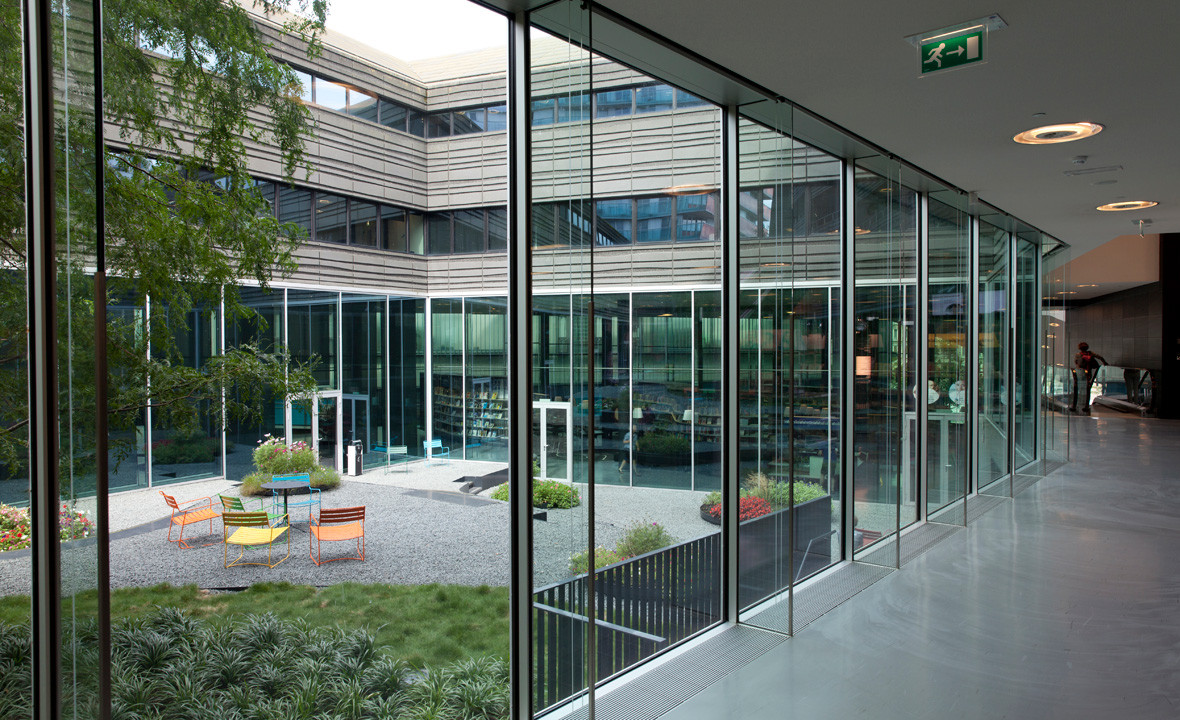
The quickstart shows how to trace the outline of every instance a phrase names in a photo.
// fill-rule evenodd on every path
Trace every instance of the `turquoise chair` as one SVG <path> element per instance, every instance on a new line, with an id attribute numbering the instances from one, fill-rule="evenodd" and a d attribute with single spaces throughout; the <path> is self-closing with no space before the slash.
<path id="1" fill-rule="evenodd" d="M 309 518 L 313 507 L 318 511 L 321 507 L 321 489 L 310 486 L 310 473 L 300 473 L 284 475 L 273 475 L 271 482 L 293 481 L 305 484 L 308 489 L 307 495 L 300 494 L 292 496 L 284 496 L 283 515 L 289 515 L 291 508 L 308 507 Z M 273 502 L 277 509 L 278 496 L 283 494 L 283 491 L 276 490 L 272 493 L 276 496 Z"/>

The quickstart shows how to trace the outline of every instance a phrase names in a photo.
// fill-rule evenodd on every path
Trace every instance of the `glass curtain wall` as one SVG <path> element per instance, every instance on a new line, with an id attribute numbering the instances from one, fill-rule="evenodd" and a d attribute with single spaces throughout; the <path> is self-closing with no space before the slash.
<path id="1" fill-rule="evenodd" d="M 465 302 L 465 369 L 467 374 L 465 403 L 466 407 L 465 454 L 466 459 L 506 462 L 508 455 L 507 341 L 506 298 L 467 298 Z"/>
<path id="2" fill-rule="evenodd" d="M 549 510 L 548 522 L 534 524 L 536 709 L 566 701 L 579 702 L 579 693 L 716 621 L 719 611 L 719 533 L 701 514 L 718 482 L 720 318 L 720 249 L 717 208 L 720 179 L 720 110 L 678 91 L 645 92 L 657 80 L 589 52 L 576 42 L 534 35 L 532 47 L 532 248 L 534 395 L 533 417 L 534 471 L 563 484 L 570 479 L 583 504 L 569 511 Z M 561 2 L 533 16 L 548 29 L 574 39 L 590 37 L 592 18 L 578 3 Z M 562 476 L 554 439 L 570 456 L 570 475 Z M 582 508 L 593 500 L 593 518 Z M 590 638 L 598 650 L 588 655 Z"/>
<path id="3" fill-rule="evenodd" d="M 341 348 L 342 397 L 341 402 L 342 436 L 345 446 L 360 441 L 364 459 L 388 464 L 390 456 L 387 452 L 373 453 L 374 448 L 382 450 L 388 446 L 387 387 L 387 375 L 390 369 L 386 361 L 388 319 L 385 297 L 361 297 L 344 293 L 341 308 Z"/>
<path id="4" fill-rule="evenodd" d="M 1068 251 L 1051 242 L 1043 249 L 1041 281 L 1041 332 L 1042 342 L 1041 365 L 1041 394 L 1044 452 L 1043 458 L 1047 464 L 1060 464 L 1068 461 L 1068 408 L 1070 403 L 1072 356 L 1071 349 L 1066 340 L 1065 320 L 1066 314 L 1064 291 L 1068 282 Z M 1046 474 L 1053 468 L 1046 466 Z"/>
<path id="5" fill-rule="evenodd" d="M 432 411 L 432 440 L 441 441 L 442 448 L 448 449 L 452 457 L 462 458 L 464 449 L 464 361 L 463 298 L 432 298 L 429 303 L 430 309 L 431 369 L 430 388 Z"/>
<path id="6" fill-rule="evenodd" d="M 227 320 L 225 324 L 226 348 L 241 348 L 251 345 L 265 353 L 272 353 L 286 347 L 283 330 L 285 313 L 285 289 L 264 290 L 252 287 L 239 288 L 239 297 L 252 314 Z M 256 417 L 242 418 L 233 417 L 228 420 L 226 436 L 226 479 L 237 481 L 254 471 L 252 452 L 264 437 L 285 438 L 285 401 L 271 392 L 266 392 Z M 229 401 L 243 401 L 245 398 L 234 396 Z"/>
<path id="7" fill-rule="evenodd" d="M 423 453 L 423 443 L 426 439 L 426 318 L 425 313 L 426 299 L 390 297 L 389 306 L 390 409 L 390 423 L 389 440 L 390 446 L 406 446 L 408 455 L 420 457 Z"/>
<path id="8" fill-rule="evenodd" d="M 855 415 L 853 423 L 854 465 L 852 469 L 854 551 L 870 546 L 917 519 L 917 402 L 931 402 L 933 390 L 916 387 L 917 240 L 918 236 L 917 193 L 894 179 L 859 168 L 855 173 L 854 285 L 854 376 L 853 386 Z"/>
<path id="9" fill-rule="evenodd" d="M 993 224 L 980 220 L 979 227 L 978 341 L 979 345 L 977 364 L 978 380 L 978 446 L 976 482 L 981 492 L 991 492 L 988 486 L 1009 475 L 1009 412 L 1008 385 L 1010 381 L 1009 360 L 1009 233 Z M 1005 486 L 1001 494 L 1008 494 Z"/>
<path id="10" fill-rule="evenodd" d="M 790 137 L 789 112 L 774 129 L 745 118 L 739 119 L 739 209 L 741 383 L 739 441 L 741 480 L 738 535 L 739 599 L 745 622 L 791 633 L 792 585 L 841 558 L 840 474 L 834 461 L 839 453 L 840 378 L 839 289 L 841 274 L 841 162 Z"/>
<path id="11" fill-rule="evenodd" d="M 928 517 L 954 501 L 966 497 L 970 447 L 967 418 L 971 411 L 968 388 L 970 310 L 972 289 L 970 283 L 971 253 L 970 219 L 966 212 L 932 197 L 928 201 L 928 288 L 926 358 L 928 385 L 926 447 L 926 511 Z"/>
<path id="12" fill-rule="evenodd" d="M 1015 292 L 1016 328 L 1014 382 L 1014 437 L 1016 470 L 1037 459 L 1037 439 L 1036 426 L 1039 413 L 1039 382 L 1037 364 L 1040 356 L 1038 323 L 1040 316 L 1040 302 L 1038 293 L 1040 242 L 1039 234 L 1021 233 L 1016 236 Z"/>

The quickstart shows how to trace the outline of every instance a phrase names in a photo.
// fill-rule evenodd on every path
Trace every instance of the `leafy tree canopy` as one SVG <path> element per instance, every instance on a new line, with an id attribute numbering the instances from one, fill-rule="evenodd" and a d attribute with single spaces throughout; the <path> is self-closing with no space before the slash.
<path id="1" fill-rule="evenodd" d="M 324 0 L 106 0 L 103 29 L 104 241 L 107 276 L 108 335 L 110 424 L 120 457 L 133 450 L 144 407 L 153 407 L 153 426 L 216 436 L 226 419 L 256 417 L 272 397 L 304 398 L 316 389 L 309 369 L 292 365 L 283 346 L 265 340 L 264 323 L 240 301 L 239 284 L 263 286 L 296 270 L 293 252 L 301 239 L 299 226 L 278 223 L 248 170 L 249 158 L 263 154 L 276 159 L 286 180 L 307 169 L 304 146 L 314 129 L 293 69 L 270 56 L 272 38 L 298 36 L 313 56 L 328 7 Z M 94 386 L 94 266 L 97 255 L 95 190 L 99 180 L 93 109 L 93 60 L 89 2 L 56 1 L 57 86 L 59 318 L 63 458 L 72 458 L 72 471 L 85 471 L 93 454 Z M 6 273 L 0 295 L 0 460 L 9 475 L 19 474 L 26 441 L 25 339 L 22 90 L 19 1 L 0 0 L 0 186 L 0 264 Z M 223 304 L 226 326 L 238 322 L 257 331 L 233 351 L 197 358 L 189 331 L 198 323 L 216 331 L 211 312 Z"/>

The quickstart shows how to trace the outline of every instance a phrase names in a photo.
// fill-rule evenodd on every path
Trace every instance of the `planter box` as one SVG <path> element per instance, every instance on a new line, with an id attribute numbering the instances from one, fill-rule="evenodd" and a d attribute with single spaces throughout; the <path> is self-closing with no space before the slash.
<path id="1" fill-rule="evenodd" d="M 811 501 L 797 505 L 789 511 L 784 509 L 741 523 L 739 531 L 739 607 L 747 607 L 786 588 L 790 581 L 797 576 L 802 577 L 831 563 L 830 542 L 825 538 L 816 540 L 807 552 L 809 543 L 831 531 L 831 497 L 826 495 Z M 794 559 L 791 563 L 788 526 L 793 524 L 794 544 Z M 787 515 L 793 511 L 793 518 Z"/>

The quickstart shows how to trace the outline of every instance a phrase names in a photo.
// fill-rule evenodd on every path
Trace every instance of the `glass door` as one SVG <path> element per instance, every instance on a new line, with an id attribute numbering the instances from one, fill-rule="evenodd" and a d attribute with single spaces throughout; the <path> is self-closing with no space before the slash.
<path id="1" fill-rule="evenodd" d="M 315 448 L 319 464 L 342 472 L 343 422 L 345 413 L 340 412 L 342 403 L 339 391 L 320 394 L 315 406 L 312 421 L 312 435 L 315 440 Z"/>
<path id="2" fill-rule="evenodd" d="M 572 455 L 570 446 L 571 438 L 570 430 L 572 410 L 572 404 L 568 402 L 539 402 L 534 405 L 533 413 L 534 445 L 538 454 L 536 459 L 539 464 L 539 479 L 548 479 L 569 480 L 572 476 Z"/>

